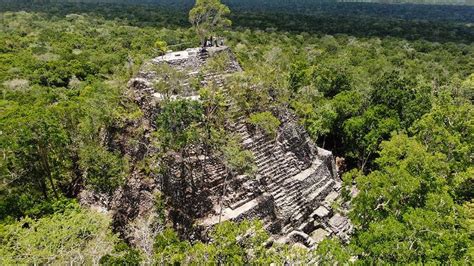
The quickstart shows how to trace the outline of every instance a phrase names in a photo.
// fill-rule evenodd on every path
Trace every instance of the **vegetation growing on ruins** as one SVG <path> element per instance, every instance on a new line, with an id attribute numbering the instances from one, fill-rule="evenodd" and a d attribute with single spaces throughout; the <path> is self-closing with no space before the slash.
<path id="1" fill-rule="evenodd" d="M 121 132 L 126 125 L 135 124 L 145 115 L 128 96 L 126 86 L 145 60 L 162 54 L 168 49 L 179 50 L 195 46 L 218 27 L 230 25 L 226 18 L 218 23 L 213 19 L 227 16 L 229 10 L 218 1 L 202 0 L 189 17 L 182 10 L 159 6 L 100 4 L 38 4 L 10 3 L 0 7 L 0 180 L 0 259 L 2 264 L 94 263 L 131 265 L 150 260 L 159 263 L 187 263 L 212 262 L 228 264 L 310 263 L 316 260 L 326 264 L 357 262 L 364 264 L 402 263 L 467 264 L 474 260 L 473 229 L 474 224 L 473 175 L 474 128 L 473 124 L 474 54 L 472 16 L 463 16 L 463 11 L 453 11 L 454 19 L 440 21 L 437 7 L 426 6 L 428 17 L 400 19 L 405 7 L 397 7 L 389 19 L 372 16 L 345 16 L 338 20 L 331 5 L 317 17 L 281 11 L 276 7 L 267 12 L 256 10 L 231 14 L 233 28 L 219 31 L 236 55 L 245 72 L 229 77 L 226 93 L 210 84 L 202 87 L 198 81 L 190 81 L 192 87 L 200 92 L 201 102 L 187 100 L 169 101 L 183 78 L 171 69 L 157 69 L 164 78 L 155 85 L 156 91 L 166 96 L 161 112 L 154 119 L 153 143 L 142 143 L 138 132 Z M 165 230 L 157 234 L 152 256 L 123 241 L 112 230 L 111 217 L 81 206 L 74 199 L 86 188 L 100 197 L 110 195 L 137 169 L 151 175 L 166 170 L 164 163 L 158 166 L 145 156 L 131 158 L 132 152 L 118 148 L 134 146 L 147 150 L 157 149 L 159 156 L 178 154 L 183 156 L 198 144 L 223 158 L 229 171 L 253 174 L 256 159 L 240 146 L 233 135 L 224 129 L 224 122 L 243 116 L 251 124 L 274 137 L 280 124 L 275 114 L 279 108 L 290 108 L 314 140 L 321 146 L 346 159 L 348 171 L 344 175 L 346 189 L 357 186 L 359 194 L 352 199 L 350 216 L 356 230 L 349 243 L 325 239 L 314 252 L 283 245 L 266 248 L 267 233 L 259 221 L 226 222 L 216 226 L 209 236 L 212 241 L 190 241 L 182 238 L 167 220 L 167 200 L 160 196 L 160 224 Z M 342 10 L 358 10 L 366 15 L 369 5 L 341 5 Z M 210 62 L 208 69 L 219 70 L 228 58 L 222 57 Z M 230 99 L 236 109 L 224 111 Z M 200 13 L 212 12 L 199 20 Z"/>

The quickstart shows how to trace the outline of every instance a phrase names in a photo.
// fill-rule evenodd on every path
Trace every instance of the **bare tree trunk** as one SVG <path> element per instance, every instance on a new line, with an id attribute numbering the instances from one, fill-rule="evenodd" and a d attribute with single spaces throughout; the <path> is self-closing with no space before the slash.
<path id="1" fill-rule="evenodd" d="M 41 178 L 37 179 L 38 183 L 42 193 L 45 200 L 49 199 L 48 198 L 47 188 L 45 183 L 43 177 L 39 177 Z"/>
<path id="2" fill-rule="evenodd" d="M 77 154 L 73 156 L 72 156 L 71 160 L 72 164 L 72 171 L 74 175 L 73 179 L 70 183 L 67 188 L 67 196 L 73 198 L 71 197 L 76 197 L 79 192 L 82 181 L 82 173 L 79 166 L 79 159 L 77 155 Z"/>
<path id="3" fill-rule="evenodd" d="M 219 219 L 219 223 L 221 223 L 223 210 L 223 198 L 225 197 L 226 191 L 227 180 L 229 173 L 229 172 L 226 166 L 226 175 L 224 181 L 223 188 L 220 199 L 220 204 L 219 202 L 220 208 Z"/>
<path id="4" fill-rule="evenodd" d="M 41 144 L 38 148 L 39 153 L 40 155 L 41 161 L 43 165 L 43 169 L 45 172 L 46 176 L 48 179 L 53 190 L 53 192 L 56 198 L 59 198 L 52 176 L 51 169 L 48 160 L 47 153 L 48 155 L 47 148 L 44 147 L 43 148 Z"/>

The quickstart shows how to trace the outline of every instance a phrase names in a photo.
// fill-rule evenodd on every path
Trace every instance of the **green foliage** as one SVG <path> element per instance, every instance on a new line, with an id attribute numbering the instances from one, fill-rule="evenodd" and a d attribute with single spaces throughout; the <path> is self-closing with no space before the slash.
<path id="1" fill-rule="evenodd" d="M 213 148 L 220 147 L 225 139 L 223 136 L 224 132 L 224 124 L 226 120 L 229 116 L 226 111 L 227 111 L 226 95 L 223 92 L 215 83 L 213 83 L 205 87 L 199 89 L 199 94 L 202 105 L 204 112 L 204 127 L 206 128 L 207 138 L 205 139 L 206 145 L 217 146 Z"/>
<path id="2" fill-rule="evenodd" d="M 157 119 L 157 124 L 158 128 L 157 131 L 158 137 L 161 141 L 161 144 L 165 150 L 168 149 L 179 151 L 181 151 L 189 145 L 198 140 L 202 132 L 200 125 L 203 121 L 203 111 L 202 106 L 198 101 L 184 100 L 169 101 L 163 108 Z"/>
<path id="3" fill-rule="evenodd" d="M 182 93 L 181 86 L 185 77 L 183 73 L 173 68 L 166 64 L 162 64 L 158 66 L 153 66 L 151 70 L 155 72 L 158 76 L 158 80 L 154 84 L 154 89 L 162 95 L 163 100 L 168 101 L 172 95 L 176 95 L 177 94 Z"/>
<path id="4" fill-rule="evenodd" d="M 158 223 L 162 224 L 164 223 L 166 218 L 165 213 L 166 209 L 164 196 L 159 192 L 157 192 L 154 196 L 154 203 L 155 211 L 157 215 Z"/>
<path id="5" fill-rule="evenodd" d="M 460 203 L 472 201 L 474 198 L 474 189 L 473 191 L 474 183 L 474 167 L 469 167 L 464 171 L 455 175 L 452 182 L 452 188 L 454 197 L 456 201 Z"/>
<path id="6" fill-rule="evenodd" d="M 164 55 L 168 50 L 167 44 L 166 42 L 161 40 L 157 40 L 154 45 L 155 45 L 155 47 L 158 51 L 159 55 Z"/>
<path id="7" fill-rule="evenodd" d="M 139 250 L 130 247 L 122 241 L 116 243 L 112 252 L 100 258 L 99 263 L 102 265 L 139 265 L 142 261 L 142 256 Z"/>
<path id="8" fill-rule="evenodd" d="M 227 69 L 231 61 L 229 54 L 225 52 L 221 52 L 213 56 L 207 60 L 204 66 L 202 71 L 205 73 L 224 73 Z"/>
<path id="9" fill-rule="evenodd" d="M 410 86 L 410 81 L 401 77 L 400 78 L 400 73 L 392 72 L 394 73 L 383 74 L 385 75 L 375 82 L 373 91 L 371 95 L 371 99 L 374 104 L 379 104 L 389 106 L 397 112 L 401 117 L 401 113 L 412 95 L 409 90 Z"/>
<path id="10" fill-rule="evenodd" d="M 351 83 L 350 77 L 346 70 L 342 69 L 342 66 L 336 65 L 337 66 L 319 67 L 313 69 L 310 78 L 313 84 L 313 86 L 325 96 L 331 98 L 340 93 L 351 89 Z"/>
<path id="11" fill-rule="evenodd" d="M 351 258 L 351 254 L 349 250 L 344 246 L 336 239 L 326 239 L 319 243 L 317 248 L 316 253 L 318 257 L 318 262 L 322 265 L 333 265 L 338 264 L 336 265 L 342 264 L 340 265 L 348 264 Z"/>
<path id="12" fill-rule="evenodd" d="M 199 242 L 192 245 L 188 242 L 179 240 L 177 234 L 171 229 L 165 229 L 161 234 L 157 236 L 155 243 L 155 254 L 156 262 L 168 264 L 181 263 L 187 264 L 190 263 L 195 263 L 199 264 L 206 263 L 242 264 L 260 261 L 265 258 L 266 250 L 263 243 L 268 239 L 268 235 L 263 228 L 263 223 L 256 221 L 252 222 L 246 221 L 237 224 L 227 221 L 216 226 L 210 234 L 211 242 L 207 244 Z"/>
<path id="13" fill-rule="evenodd" d="M 156 237 L 154 245 L 155 255 L 155 261 L 159 264 L 174 264 L 179 263 L 185 261 L 185 259 L 191 246 L 188 242 L 182 241 L 179 238 L 176 232 L 169 228 L 167 228 L 161 233 Z"/>
<path id="14" fill-rule="evenodd" d="M 431 108 L 430 97 L 430 89 L 426 88 L 424 84 L 421 84 L 422 88 L 417 88 L 416 84 L 414 84 L 414 81 L 400 75 L 401 73 L 393 72 L 391 73 L 385 74 L 379 79 L 375 81 L 374 87 L 371 96 L 371 100 L 373 104 L 383 105 L 388 107 L 396 112 L 404 128 L 408 128 L 412 123 L 418 119 Z"/>
<path id="15" fill-rule="evenodd" d="M 228 95 L 232 100 L 236 107 L 237 111 L 232 111 L 234 116 L 237 117 L 241 116 L 243 114 L 249 114 L 265 110 L 265 108 L 269 106 L 271 98 L 269 96 L 268 92 L 268 88 L 261 83 L 265 82 L 258 76 L 242 75 L 235 75 L 230 79 L 229 84 L 229 93 Z"/>
<path id="16" fill-rule="evenodd" d="M 363 169 L 368 161 L 373 158 L 373 156 L 378 149 L 381 141 L 388 138 L 392 132 L 399 128 L 399 121 L 394 111 L 389 109 L 383 105 L 377 105 L 370 108 L 360 116 L 352 117 L 344 122 L 343 126 L 348 150 L 347 156 L 358 159 L 358 166 Z"/>
<path id="17" fill-rule="evenodd" d="M 70 162 L 67 157 L 65 159 L 63 154 L 67 153 L 68 136 L 66 130 L 62 127 L 60 119 L 56 116 L 52 108 L 42 108 L 38 106 L 23 106 L 13 105 L 13 108 L 7 108 L 6 112 L 2 113 L 0 122 L 2 130 L 0 137 L 0 146 L 4 155 L 0 164 L 0 169 L 2 172 L 2 179 L 13 187 L 21 187 L 31 189 L 41 195 L 45 199 L 49 198 L 51 191 L 57 199 L 59 196 L 57 183 L 69 178 L 62 170 L 69 167 Z"/>
<path id="18" fill-rule="evenodd" d="M 235 264 L 251 263 L 253 259 L 264 255 L 265 253 L 264 243 L 269 237 L 267 233 L 263 228 L 263 223 L 258 221 L 244 221 L 236 225 L 227 221 L 220 224 L 211 232 L 210 236 L 213 240 L 213 244 L 216 248 L 217 252 L 216 256 L 219 261 Z"/>
<path id="19" fill-rule="evenodd" d="M 249 118 L 248 119 L 249 123 L 259 128 L 265 132 L 267 134 L 272 137 L 276 137 L 277 131 L 281 123 L 278 118 L 277 118 L 270 112 L 266 111 L 266 112 L 255 113 L 251 114 Z"/>
<path id="20" fill-rule="evenodd" d="M 94 191 L 105 193 L 111 193 L 124 183 L 127 172 L 127 160 L 117 153 L 110 152 L 99 146 L 87 146 L 82 148 L 79 154 L 80 159 L 79 164 L 84 176 L 86 185 L 91 187 Z"/>
<path id="21" fill-rule="evenodd" d="M 441 154 L 431 154 L 419 143 L 415 140 L 409 138 L 405 135 L 398 135 L 393 137 L 391 141 L 383 143 L 379 158 L 376 161 L 379 170 L 374 171 L 366 176 L 361 176 L 357 178 L 357 185 L 359 189 L 366 191 L 355 199 L 354 209 L 353 213 L 356 214 L 353 218 L 355 223 L 365 228 L 369 222 L 377 221 L 385 218 L 390 215 L 399 217 L 409 209 L 424 206 L 428 193 L 439 193 L 443 191 L 446 183 L 445 177 L 449 173 L 448 166 L 445 162 L 445 157 Z"/>
<path id="22" fill-rule="evenodd" d="M 460 172 L 466 169 L 472 162 L 472 155 L 474 152 L 474 110 L 471 103 L 464 102 L 456 103 L 451 97 L 447 96 L 440 99 L 440 102 L 434 105 L 430 112 L 426 114 L 414 124 L 411 130 L 416 136 L 418 140 L 424 144 L 431 152 L 440 152 L 446 155 L 453 171 Z"/>
<path id="23" fill-rule="evenodd" d="M 36 220 L 26 217 L 16 222 L 8 224 L 0 224 L 0 258 L 2 264 L 66 264 L 70 263 L 91 264 L 97 264 L 102 256 L 106 254 L 118 239 L 109 229 L 110 219 L 102 214 L 80 208 L 77 203 L 71 203 L 64 211 L 52 214 Z"/>
<path id="24" fill-rule="evenodd" d="M 309 72 L 307 63 L 303 61 L 299 61 L 297 62 L 292 64 L 289 73 L 289 88 L 295 93 L 299 91 L 303 87 L 308 85 L 308 80 Z"/>
<path id="25" fill-rule="evenodd" d="M 363 233 L 357 238 L 361 249 L 367 254 L 365 259 L 376 263 L 386 262 L 409 263 L 417 262 L 430 263 L 436 263 L 447 262 L 456 264 L 458 263 L 463 264 L 470 260 L 467 250 L 472 244 L 472 239 L 469 239 L 468 233 L 468 229 L 459 223 L 464 219 L 463 214 L 459 212 L 449 196 L 445 194 L 443 195 L 431 194 L 428 198 L 425 208 L 409 209 L 400 220 L 392 216 L 377 223 L 373 223 L 367 231 Z"/>
<path id="26" fill-rule="evenodd" d="M 41 217 L 55 213 L 62 212 L 69 206 L 71 200 L 63 198 L 58 199 L 40 200 L 30 196 L 24 194 L 18 193 L 5 195 L 1 198 L 0 207 L 0 216 L 2 219 L 0 222 L 7 222 L 12 221 L 19 217 L 26 216 L 36 219 Z"/>
<path id="27" fill-rule="evenodd" d="M 16 13 L 7 12 L 1 14 L 2 20 L 0 24 L 1 46 L 6 45 L 0 58 L 0 89 L 2 93 L 0 104 L 0 149 L 3 155 L 0 159 L 0 210 L 2 218 L 10 216 L 18 219 L 25 215 L 33 215 L 38 218 L 42 215 L 50 214 L 55 201 L 67 196 L 75 196 L 76 188 L 84 186 L 84 182 L 100 190 L 110 190 L 118 186 L 123 180 L 126 168 L 126 159 L 99 141 L 126 120 L 135 118 L 140 115 L 137 108 L 122 98 L 122 91 L 125 83 L 144 57 L 152 56 L 153 40 L 143 36 L 159 33 L 152 29 L 142 29 L 103 19 L 93 15 L 77 15 L 63 16 L 52 19 L 45 14 L 20 12 Z"/>
<path id="28" fill-rule="evenodd" d="M 231 25 L 231 21 L 226 17 L 230 14 L 230 9 L 218 0 L 197 0 L 195 5 L 189 13 L 189 19 L 190 23 L 194 26 L 195 30 L 201 41 L 204 45 L 204 39 L 210 35 L 208 34 L 214 35 L 220 30 L 224 27 Z"/>
<path id="29" fill-rule="evenodd" d="M 444 155 L 439 153 L 431 153 L 422 145 L 414 139 L 403 135 L 396 135 L 388 142 L 383 142 L 380 157 L 376 161 L 379 168 L 366 176 L 362 175 L 356 178 L 357 185 L 361 192 L 353 201 L 352 219 L 360 231 L 355 238 L 355 244 L 360 251 L 362 260 L 372 263 L 392 262 L 401 263 L 432 263 L 441 262 L 462 263 L 469 260 L 467 249 L 472 243 L 468 233 L 469 228 L 464 223 L 466 218 L 464 209 L 456 204 L 448 192 L 449 187 L 446 178 L 449 174 L 449 165 Z"/>
<path id="30" fill-rule="evenodd" d="M 177 234 L 171 229 L 165 229 L 162 233 L 157 236 L 154 247 L 155 255 L 155 262 L 159 264 L 222 264 L 226 265 L 245 264 L 251 264 L 266 265 L 272 263 L 280 264 L 289 263 L 309 263 L 315 259 L 315 255 L 304 249 L 276 244 L 269 248 L 266 244 L 269 237 L 261 221 L 250 221 L 246 220 L 239 223 L 227 221 L 217 225 L 211 231 L 209 235 L 210 240 L 207 244 L 199 241 L 192 244 L 186 241 L 180 240 Z M 339 255 L 338 259 L 343 259 Z"/>
<path id="31" fill-rule="evenodd" d="M 304 125 L 310 136 L 317 140 L 321 137 L 329 133 L 333 127 L 333 125 L 337 119 L 337 114 L 332 105 L 330 101 L 319 101 L 318 107 L 313 106 L 316 101 L 307 103 L 300 101 L 292 101 L 292 107 L 296 112 L 300 118 L 300 122 Z"/>
<path id="32" fill-rule="evenodd" d="M 251 175 L 257 170 L 255 163 L 255 159 L 252 152 L 248 150 L 243 150 L 240 145 L 236 139 L 232 138 L 232 139 L 228 140 L 226 145 L 222 148 L 223 156 L 224 154 L 224 159 L 228 167 L 231 171 L 235 171 L 238 173 L 243 173 Z"/>

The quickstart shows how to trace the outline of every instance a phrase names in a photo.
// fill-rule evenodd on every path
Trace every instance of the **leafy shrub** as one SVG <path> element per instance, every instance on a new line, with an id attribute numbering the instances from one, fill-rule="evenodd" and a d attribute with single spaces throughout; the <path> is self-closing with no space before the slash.
<path id="1" fill-rule="evenodd" d="M 213 56 L 208 60 L 207 60 L 205 65 L 204 66 L 204 71 L 207 72 L 213 72 L 220 73 L 226 71 L 231 61 L 231 59 L 228 53 L 222 52 Z"/>
<path id="2" fill-rule="evenodd" d="M 267 134 L 273 137 L 275 137 L 277 133 L 277 130 L 281 123 L 272 113 L 267 111 L 268 112 L 263 112 L 251 114 L 248 120 L 251 124 L 256 126 L 261 129 Z"/>
<path id="3" fill-rule="evenodd" d="M 238 142 L 234 139 L 230 139 L 227 144 L 223 148 L 224 158 L 228 166 L 231 170 L 236 171 L 240 173 L 253 174 L 256 170 L 255 159 L 251 151 L 247 150 L 242 150 Z"/>
<path id="4" fill-rule="evenodd" d="M 130 247 L 124 242 L 122 241 L 115 245 L 113 252 L 102 257 L 98 262 L 102 265 L 140 265 L 142 259 L 140 251 L 136 249 Z"/>
<path id="5" fill-rule="evenodd" d="M 101 146 L 88 146 L 81 150 L 80 155 L 80 164 L 81 168 L 84 172 L 85 179 L 85 183 L 96 191 L 104 193 L 111 193 L 124 182 L 127 170 L 127 160 L 119 155 L 120 154 L 110 152 Z"/>
<path id="6" fill-rule="evenodd" d="M 199 137 L 200 130 L 199 129 L 199 125 L 203 119 L 203 110 L 201 105 L 198 101 L 182 100 L 178 100 L 167 103 L 163 108 L 157 119 L 158 133 L 157 134 L 164 149 L 168 149 L 179 150 L 196 141 Z"/>
<path id="7" fill-rule="evenodd" d="M 239 223 L 226 221 L 216 225 L 210 232 L 209 236 L 210 240 L 208 243 L 196 242 L 192 244 L 187 241 L 180 240 L 177 234 L 171 229 L 165 229 L 162 233 L 157 236 L 155 243 L 155 263 L 162 265 L 174 264 L 211 265 L 217 264 L 224 265 L 268 265 L 273 262 L 278 265 L 291 264 L 309 264 L 314 261 L 314 254 L 304 249 L 276 243 L 269 249 L 266 245 L 269 236 L 261 221 L 257 220 L 245 220 Z"/>
<path id="8" fill-rule="evenodd" d="M 55 213 L 44 217 L 37 220 L 27 217 L 13 223 L 7 224 L 0 224 L 0 264 L 4 265 L 21 264 L 56 264 L 60 265 L 71 264 L 97 264 L 102 256 L 111 251 L 110 250 L 118 240 L 117 236 L 112 233 L 109 227 L 110 223 L 110 219 L 106 216 L 91 210 L 83 209 L 76 202 L 71 202 L 66 209 L 62 212 Z"/>

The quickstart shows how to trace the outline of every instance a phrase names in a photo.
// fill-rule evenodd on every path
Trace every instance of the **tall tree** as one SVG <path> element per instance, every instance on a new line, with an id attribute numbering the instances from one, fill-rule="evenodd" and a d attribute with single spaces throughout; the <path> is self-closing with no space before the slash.
<path id="1" fill-rule="evenodd" d="M 197 34 L 199 37 L 202 45 L 205 46 L 206 37 L 210 34 L 214 34 L 220 30 L 224 27 L 231 25 L 231 21 L 225 17 L 230 14 L 230 9 L 218 0 L 196 0 L 196 4 L 189 14 L 189 20 L 195 29 Z"/>

